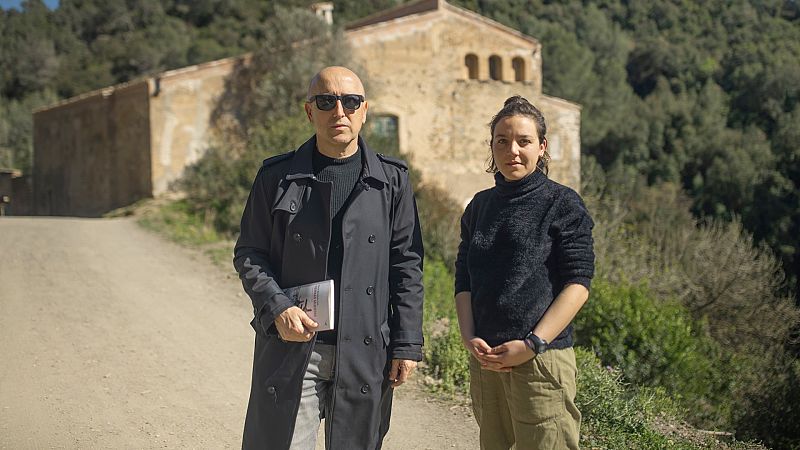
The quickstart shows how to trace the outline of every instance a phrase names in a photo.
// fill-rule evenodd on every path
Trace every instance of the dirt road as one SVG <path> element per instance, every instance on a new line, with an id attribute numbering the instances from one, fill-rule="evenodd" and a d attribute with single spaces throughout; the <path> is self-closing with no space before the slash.
<path id="1" fill-rule="evenodd" d="M 239 448 L 250 379 L 253 333 L 248 324 L 252 309 L 235 276 L 210 263 L 204 256 L 168 242 L 138 227 L 131 219 L 108 219 L 0 218 L 0 448 Z M 399 388 L 392 424 L 384 449 L 477 449 L 477 430 L 473 420 L 460 409 L 427 400 L 418 387 Z"/>

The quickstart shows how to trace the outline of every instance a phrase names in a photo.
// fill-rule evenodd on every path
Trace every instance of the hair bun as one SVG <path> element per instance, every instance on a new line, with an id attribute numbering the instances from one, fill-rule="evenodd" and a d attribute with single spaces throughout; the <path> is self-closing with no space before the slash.
<path id="1" fill-rule="evenodd" d="M 530 105 L 529 101 L 523 97 L 519 95 L 515 95 L 506 99 L 504 103 L 504 107 L 507 106 L 515 104 L 528 105 Z"/>

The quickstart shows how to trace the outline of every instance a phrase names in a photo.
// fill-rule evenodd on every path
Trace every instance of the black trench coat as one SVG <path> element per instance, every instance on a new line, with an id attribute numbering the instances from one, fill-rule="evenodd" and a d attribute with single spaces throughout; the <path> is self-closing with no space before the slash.
<path id="1" fill-rule="evenodd" d="M 392 392 L 387 379 L 390 358 L 421 359 L 422 331 L 422 271 L 423 249 L 415 202 L 406 167 L 401 161 L 375 154 L 358 138 L 365 158 L 362 173 L 344 213 L 342 228 L 344 246 L 341 277 L 338 339 L 333 394 L 330 435 L 326 438 L 332 449 L 378 449 L 389 426 Z M 292 305 L 281 289 L 325 279 L 331 229 L 330 204 L 331 184 L 318 181 L 313 175 L 312 154 L 316 149 L 316 137 L 312 138 L 295 151 L 265 160 L 255 180 L 243 214 L 240 236 L 235 247 L 234 265 L 254 306 L 253 327 L 256 331 L 252 383 L 242 446 L 248 449 L 288 449 L 300 400 L 302 381 L 314 343 L 282 342 L 273 324 L 275 317 Z"/>

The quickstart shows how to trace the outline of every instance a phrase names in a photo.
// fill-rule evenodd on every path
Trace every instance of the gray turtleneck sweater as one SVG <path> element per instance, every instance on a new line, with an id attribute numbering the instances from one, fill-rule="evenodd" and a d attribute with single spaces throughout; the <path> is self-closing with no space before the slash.
<path id="1" fill-rule="evenodd" d="M 520 181 L 508 182 L 497 172 L 493 188 L 479 192 L 467 206 L 461 220 L 461 241 L 456 262 L 455 292 L 471 291 L 472 309 L 476 335 L 493 347 L 510 340 L 521 339 L 534 328 L 554 299 L 567 284 L 580 284 L 589 288 L 594 271 L 593 241 L 591 234 L 593 223 L 581 198 L 574 190 L 550 180 L 541 171 L 537 170 Z M 565 348 L 573 346 L 571 324 L 551 344 L 550 348 Z"/>

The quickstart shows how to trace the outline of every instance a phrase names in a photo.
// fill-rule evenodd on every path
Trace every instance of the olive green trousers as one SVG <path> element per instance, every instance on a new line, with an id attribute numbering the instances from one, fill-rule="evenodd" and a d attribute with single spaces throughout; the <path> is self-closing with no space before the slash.
<path id="1" fill-rule="evenodd" d="M 547 351 L 505 373 L 501 373 L 483 369 L 474 357 L 470 356 L 470 389 L 474 414 L 480 428 L 480 446 L 482 450 L 527 450 L 578 449 L 581 415 L 575 404 L 577 368 L 573 348 Z"/>

